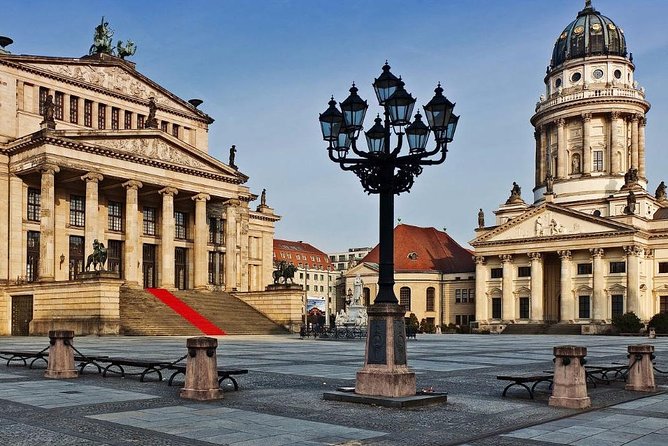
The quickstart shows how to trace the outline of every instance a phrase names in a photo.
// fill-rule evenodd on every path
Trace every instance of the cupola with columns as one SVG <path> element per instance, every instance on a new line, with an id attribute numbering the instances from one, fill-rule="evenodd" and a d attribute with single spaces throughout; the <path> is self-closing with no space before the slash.
<path id="1" fill-rule="evenodd" d="M 647 185 L 645 162 L 645 116 L 651 105 L 645 100 L 645 92 L 634 79 L 634 68 L 632 54 L 627 52 L 626 42 L 622 28 L 593 8 L 591 1 L 587 0 L 584 8 L 557 38 L 545 79 L 545 93 L 541 95 L 531 121 L 535 129 L 536 151 L 534 203 L 539 204 L 546 201 L 565 203 L 602 200 L 619 193 L 625 184 L 625 174 L 631 169 L 637 169 L 636 187 L 645 192 Z M 610 206 L 609 217 L 615 213 Z M 652 205 L 647 202 L 647 213 Z"/>

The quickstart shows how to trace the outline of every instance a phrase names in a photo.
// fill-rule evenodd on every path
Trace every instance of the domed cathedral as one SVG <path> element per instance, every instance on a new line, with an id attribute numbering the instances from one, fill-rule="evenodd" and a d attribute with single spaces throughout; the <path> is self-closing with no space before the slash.
<path id="1" fill-rule="evenodd" d="M 632 312 L 645 321 L 658 312 L 668 310 L 668 207 L 664 182 L 660 183 L 654 195 L 647 192 L 645 138 L 646 114 L 650 108 L 643 89 L 634 78 L 635 66 L 622 28 L 600 12 L 587 0 L 575 19 L 558 35 L 544 81 L 546 92 L 539 97 L 531 123 L 535 129 L 535 185 L 531 205 L 523 199 L 520 186 L 514 182 L 508 200 L 495 211 L 495 226 L 485 226 L 482 208 L 474 241 L 476 268 L 476 318 L 480 327 L 494 330 L 598 333 L 608 330 L 614 316 Z"/>

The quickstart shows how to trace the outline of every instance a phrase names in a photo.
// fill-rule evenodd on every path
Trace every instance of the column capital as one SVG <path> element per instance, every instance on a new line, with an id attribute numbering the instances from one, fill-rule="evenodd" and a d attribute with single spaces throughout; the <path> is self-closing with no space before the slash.
<path id="1" fill-rule="evenodd" d="M 627 118 L 632 122 L 636 122 L 640 120 L 641 116 L 640 114 L 632 114 Z"/>
<path id="2" fill-rule="evenodd" d="M 644 253 L 644 249 L 642 247 L 635 245 L 629 245 L 623 247 L 624 250 L 628 257 L 629 256 L 640 256 Z"/>
<path id="3" fill-rule="evenodd" d="M 604 255 L 604 249 L 602 248 L 590 248 L 589 250 L 592 258 L 602 258 Z"/>
<path id="4" fill-rule="evenodd" d="M 503 255 L 499 255 L 499 257 L 503 263 L 505 263 L 512 262 L 513 256 L 509 254 L 505 254 Z"/>
<path id="5" fill-rule="evenodd" d="M 224 206 L 240 206 L 241 203 L 239 199 L 232 198 L 230 199 L 229 199 L 224 202 Z"/>
<path id="6" fill-rule="evenodd" d="M 646 116 L 642 116 L 639 120 L 639 124 L 641 127 L 645 127 L 647 123 L 647 120 Z"/>
<path id="7" fill-rule="evenodd" d="M 82 180 L 86 182 L 91 182 L 98 183 L 104 179 L 103 175 L 100 174 L 95 172 L 89 172 L 82 176 L 81 177 Z"/>
<path id="8" fill-rule="evenodd" d="M 198 202 L 204 201 L 205 202 L 210 200 L 210 195 L 205 193 L 200 193 L 190 198 L 193 199 L 191 200 Z"/>
<path id="9" fill-rule="evenodd" d="M 58 165 L 51 163 L 44 163 L 39 166 L 39 170 L 41 173 L 54 174 L 60 172 L 60 169 Z"/>
<path id="10" fill-rule="evenodd" d="M 554 123 L 557 127 L 561 127 L 565 126 L 566 121 L 565 118 L 559 118 L 554 121 Z"/>
<path id="11" fill-rule="evenodd" d="M 122 186 L 127 189 L 130 189 L 137 190 L 143 187 L 143 185 L 140 181 L 134 180 L 129 180 L 123 183 L 122 182 Z"/>
<path id="12" fill-rule="evenodd" d="M 613 111 L 610 113 L 612 120 L 621 118 L 622 114 L 622 112 L 618 111 Z"/>
<path id="13" fill-rule="evenodd" d="M 563 261 L 564 260 L 570 260 L 571 258 L 571 251 L 569 250 L 559 250 L 561 251 L 557 251 L 557 253 Z"/>
<path id="14" fill-rule="evenodd" d="M 533 261 L 538 261 L 541 259 L 542 255 L 540 252 L 530 252 L 526 255 Z"/>
<path id="15" fill-rule="evenodd" d="M 485 257 L 483 256 L 473 256 L 473 259 L 476 264 L 480 265 L 484 265 L 485 263 Z"/>
<path id="16" fill-rule="evenodd" d="M 164 188 L 159 190 L 158 193 L 164 196 L 172 196 L 172 197 L 178 194 L 178 189 L 171 187 L 166 187 Z"/>
<path id="17" fill-rule="evenodd" d="M 591 121 L 592 115 L 592 113 L 582 113 L 582 119 L 584 122 L 588 122 Z"/>

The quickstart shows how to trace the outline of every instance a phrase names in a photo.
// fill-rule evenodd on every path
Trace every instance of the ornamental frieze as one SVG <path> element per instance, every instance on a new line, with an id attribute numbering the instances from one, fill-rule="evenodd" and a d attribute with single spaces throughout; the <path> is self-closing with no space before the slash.
<path id="1" fill-rule="evenodd" d="M 195 159 L 189 155 L 161 140 L 157 139 L 124 139 L 100 140 L 95 142 L 99 144 L 110 148 L 135 154 L 143 157 L 165 161 L 175 164 L 201 169 L 211 170 L 211 167 Z"/>

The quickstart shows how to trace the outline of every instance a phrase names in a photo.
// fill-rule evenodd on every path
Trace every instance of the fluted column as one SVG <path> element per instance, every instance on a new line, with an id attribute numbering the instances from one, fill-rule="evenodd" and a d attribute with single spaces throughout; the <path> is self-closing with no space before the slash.
<path id="1" fill-rule="evenodd" d="M 10 178 L 8 170 L 8 164 L 2 163 L 0 166 L 0 209 L 4 209 L 5 213 L 2 222 L 0 225 L 0 240 L 5 241 L 0 243 L 0 284 L 5 283 L 9 278 L 8 272 L 9 250 L 9 243 L 8 243 L 10 235 L 9 214 L 8 212 L 10 204 Z"/>
<path id="2" fill-rule="evenodd" d="M 138 189 L 144 187 L 140 181 L 130 180 L 122 184 L 126 190 L 125 219 L 124 268 L 125 282 L 135 284 L 139 282 L 138 268 L 139 258 L 142 248 L 139 241 L 138 214 Z"/>
<path id="3" fill-rule="evenodd" d="M 238 287 L 237 278 L 237 221 L 239 204 L 239 200 L 231 199 L 225 203 L 225 226 L 224 230 L 225 234 L 225 244 L 226 248 L 224 264 L 225 268 L 225 287 L 227 291 L 232 291 Z"/>
<path id="4" fill-rule="evenodd" d="M 482 256 L 476 256 L 474 259 L 476 264 L 475 301 L 475 307 L 476 321 L 487 321 L 489 318 L 489 305 L 486 294 L 487 268 L 485 264 L 485 258 Z"/>
<path id="5" fill-rule="evenodd" d="M 611 162 L 612 160 L 611 171 L 614 174 L 618 174 L 623 173 L 624 170 L 622 160 L 620 153 L 624 154 L 626 151 L 620 135 L 623 121 L 620 112 L 616 111 L 611 113 L 611 144 L 612 148 L 611 153 Z"/>
<path id="6" fill-rule="evenodd" d="M 644 250 L 638 246 L 631 245 L 629 246 L 625 246 L 624 249 L 627 255 L 627 295 L 626 312 L 634 312 L 637 316 L 640 310 L 639 305 L 639 265 L 640 257 Z"/>
<path id="7" fill-rule="evenodd" d="M 606 299 L 604 291 L 605 286 L 604 282 L 605 266 L 603 261 L 604 249 L 600 248 L 592 248 L 590 251 L 592 259 L 593 273 L 593 284 L 592 309 L 593 307 L 592 318 L 593 321 L 600 321 L 605 319 L 606 313 Z"/>
<path id="8" fill-rule="evenodd" d="M 208 242 L 207 231 L 207 217 L 206 202 L 211 199 L 209 194 L 201 193 L 192 197 L 195 202 L 195 219 L 194 242 L 194 289 L 201 289 L 207 287 L 207 273 L 208 263 L 207 246 Z"/>
<path id="9" fill-rule="evenodd" d="M 591 172 L 591 121 L 592 113 L 582 113 L 583 127 L 583 154 L 582 173 L 585 175 L 589 175 Z"/>
<path id="10" fill-rule="evenodd" d="M 175 249 L 174 242 L 174 196 L 178 194 L 178 190 L 171 187 L 166 187 L 158 191 L 163 196 L 162 200 L 161 251 L 161 262 L 160 269 L 161 273 L 159 281 L 161 288 L 172 288 L 175 286 L 174 267 L 174 253 Z"/>
<path id="11" fill-rule="evenodd" d="M 646 174 L 645 143 L 646 142 L 645 138 L 646 118 L 642 116 L 639 121 L 638 142 L 638 174 L 640 178 L 646 178 Z"/>
<path id="12" fill-rule="evenodd" d="M 9 253 L 8 278 L 11 282 L 24 275 L 25 259 L 24 261 L 25 254 L 23 250 L 23 241 L 26 235 L 23 230 L 23 206 L 24 202 L 23 197 L 23 180 L 19 177 L 15 175 L 10 175 L 9 180 L 9 205 L 5 212 L 9 211 L 9 232 L 8 243 Z M 1 240 L 0 243 L 5 243 Z"/>
<path id="13" fill-rule="evenodd" d="M 570 164 L 567 158 L 566 149 L 565 124 L 565 119 L 561 118 L 556 121 L 557 129 L 557 145 L 558 143 L 557 152 L 557 176 L 560 180 L 567 177 L 567 166 Z"/>
<path id="14" fill-rule="evenodd" d="M 547 143 L 547 125 L 540 126 L 540 130 L 541 157 L 542 175 L 540 181 L 544 183 L 549 173 L 549 165 L 547 161 L 548 144 Z"/>
<path id="15" fill-rule="evenodd" d="M 531 321 L 540 322 L 544 320 L 543 293 L 543 262 L 541 253 L 533 252 L 528 254 L 531 261 L 531 310 L 530 317 Z"/>
<path id="16" fill-rule="evenodd" d="M 99 182 L 103 180 L 103 176 L 98 173 L 90 172 L 80 177 L 85 183 L 86 196 L 85 194 L 85 226 L 84 230 L 85 242 L 85 252 L 86 256 L 93 253 L 93 244 L 94 240 L 98 240 L 104 244 L 104 240 L 101 240 L 100 231 L 98 206 L 99 198 L 98 194 L 99 190 L 98 186 Z"/>
<path id="17" fill-rule="evenodd" d="M 503 267 L 502 292 L 502 320 L 507 321 L 515 320 L 515 301 L 512 287 L 513 283 L 513 268 L 512 255 L 500 255 Z"/>
<path id="18" fill-rule="evenodd" d="M 535 143 L 535 184 L 537 188 L 541 184 L 543 175 L 542 169 L 543 165 L 542 158 L 541 153 L 542 155 L 542 150 L 540 138 L 540 132 L 537 128 L 534 133 Z"/>
<path id="19" fill-rule="evenodd" d="M 574 298 L 572 290 L 572 286 L 571 271 L 572 267 L 571 256 L 571 251 L 567 250 L 562 251 L 558 251 L 561 261 L 560 302 L 561 321 L 570 321 L 575 319 L 575 312 Z"/>
<path id="20" fill-rule="evenodd" d="M 631 167 L 638 169 L 639 165 L 639 150 L 638 146 L 639 138 L 639 115 L 633 114 L 630 119 L 631 121 Z"/>
<path id="21" fill-rule="evenodd" d="M 40 281 L 53 281 L 55 270 L 55 214 L 55 174 L 59 172 L 59 167 L 53 164 L 45 164 L 40 166 L 41 176 L 41 197 L 40 204 L 41 208 L 40 225 L 40 245 L 39 278 Z"/>

